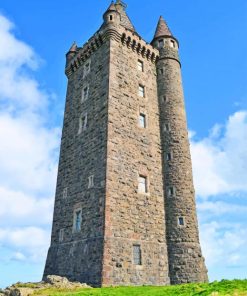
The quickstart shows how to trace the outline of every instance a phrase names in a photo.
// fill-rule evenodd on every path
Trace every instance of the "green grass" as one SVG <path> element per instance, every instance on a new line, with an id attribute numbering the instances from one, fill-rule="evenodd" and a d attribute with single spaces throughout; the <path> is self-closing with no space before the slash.
<path id="1" fill-rule="evenodd" d="M 215 282 L 208 284 L 190 284 L 173 286 L 159 287 L 151 287 L 147 286 L 139 287 L 120 287 L 112 288 L 90 289 L 80 289 L 70 290 L 49 289 L 37 291 L 34 295 L 51 296 L 116 296 L 179 296 L 177 295 L 186 296 L 204 296 L 208 295 L 217 296 L 227 296 L 225 295 L 234 296 L 247 296 L 247 280 L 235 280 L 231 281 L 225 280 L 220 281 L 222 282 Z"/>

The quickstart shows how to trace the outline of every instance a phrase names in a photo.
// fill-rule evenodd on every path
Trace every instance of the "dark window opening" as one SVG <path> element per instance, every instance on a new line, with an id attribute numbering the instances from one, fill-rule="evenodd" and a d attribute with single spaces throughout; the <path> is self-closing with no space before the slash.
<path id="1" fill-rule="evenodd" d="M 142 265 L 141 250 L 141 246 L 139 245 L 133 245 L 133 263 L 136 265 Z"/>
<path id="2" fill-rule="evenodd" d="M 179 217 L 178 220 L 178 222 L 180 226 L 184 226 L 184 218 L 183 217 Z"/>

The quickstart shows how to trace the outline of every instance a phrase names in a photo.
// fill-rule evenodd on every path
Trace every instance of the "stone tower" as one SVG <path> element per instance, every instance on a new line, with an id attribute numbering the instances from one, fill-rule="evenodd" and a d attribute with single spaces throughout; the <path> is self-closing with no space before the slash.
<path id="1" fill-rule="evenodd" d="M 160 18 L 153 41 L 149 44 L 144 41 L 136 31 L 125 11 L 125 4 L 119 0 L 111 4 L 103 16 L 104 23 L 82 48 L 74 43 L 66 56 L 66 72 L 68 84 L 58 174 L 51 241 L 45 268 L 44 275 L 55 274 L 96 286 L 125 285 L 161 285 L 207 281 L 207 273 L 199 242 L 191 164 L 178 49 L 178 41 L 171 33 L 163 18 Z"/>

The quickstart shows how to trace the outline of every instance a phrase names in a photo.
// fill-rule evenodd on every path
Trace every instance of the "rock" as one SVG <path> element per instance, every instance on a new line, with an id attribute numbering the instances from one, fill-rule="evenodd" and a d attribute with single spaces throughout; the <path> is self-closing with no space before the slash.
<path id="1" fill-rule="evenodd" d="M 6 289 L 3 295 L 8 296 L 28 296 L 33 294 L 35 290 L 31 288 L 21 288 L 23 287 L 18 288 L 10 287 L 11 288 Z"/>
<path id="2" fill-rule="evenodd" d="M 55 275 L 48 275 L 45 279 L 45 283 L 48 284 L 49 284 L 55 287 L 68 289 L 79 288 L 91 288 L 87 284 L 78 282 L 71 282 L 65 277 L 63 277 Z"/>
<path id="3" fill-rule="evenodd" d="M 65 277 L 58 276 L 54 275 L 48 275 L 45 279 L 45 281 L 43 281 L 36 283 L 21 283 L 19 282 L 9 287 L 4 290 L 0 290 L 0 296 L 28 296 L 34 294 L 36 291 L 44 289 L 53 287 L 58 288 L 69 289 L 67 290 L 78 288 L 92 288 L 86 284 L 78 282 L 71 282 Z"/>

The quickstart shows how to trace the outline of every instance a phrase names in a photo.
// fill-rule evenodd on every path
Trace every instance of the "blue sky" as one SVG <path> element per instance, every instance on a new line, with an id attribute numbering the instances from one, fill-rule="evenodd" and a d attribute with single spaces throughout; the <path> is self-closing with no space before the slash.
<path id="1" fill-rule="evenodd" d="M 98 29 L 102 22 L 102 16 L 110 1 L 84 1 L 10 0 L 0 2 L 0 186 L 0 288 L 17 281 L 31 281 L 40 280 L 49 243 L 56 177 L 58 154 L 66 86 L 66 78 L 64 74 L 65 53 L 75 39 L 80 46 Z M 247 227 L 247 57 L 247 2 L 243 0 L 187 0 L 156 0 L 152 1 L 128 0 L 128 13 L 139 34 L 148 42 L 152 39 L 159 16 L 163 14 L 173 33 L 180 40 L 180 51 L 193 162 L 194 178 L 197 195 L 201 242 L 209 271 L 210 280 L 226 278 L 247 278 Z"/>

